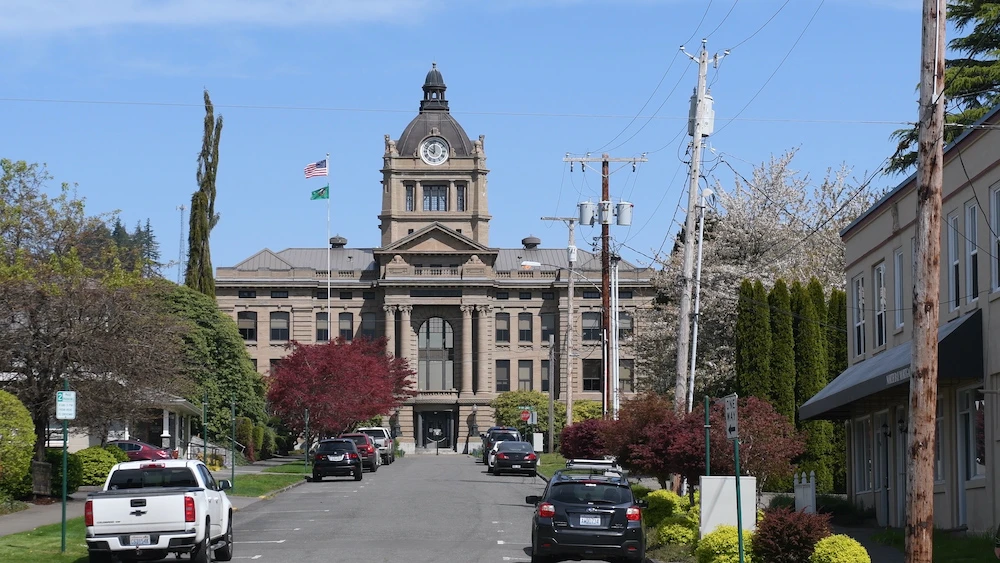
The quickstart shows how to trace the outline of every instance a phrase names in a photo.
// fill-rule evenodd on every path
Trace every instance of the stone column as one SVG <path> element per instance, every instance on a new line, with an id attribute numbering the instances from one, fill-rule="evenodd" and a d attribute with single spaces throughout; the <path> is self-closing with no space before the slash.
<path id="1" fill-rule="evenodd" d="M 473 394 L 472 380 L 473 368 L 472 345 L 472 316 L 475 305 L 462 305 L 461 308 L 463 321 L 462 322 L 462 359 L 461 386 L 460 397 L 467 397 Z"/>
<path id="2" fill-rule="evenodd" d="M 169 412 L 165 407 L 162 412 L 162 431 L 160 436 L 161 438 L 161 447 L 166 448 L 170 448 L 170 439 L 169 416 Z"/>
<path id="3" fill-rule="evenodd" d="M 385 313 L 385 334 L 387 341 L 387 352 L 394 357 L 395 353 L 395 314 L 397 306 L 393 305 L 384 305 L 383 309 Z"/>
<path id="4" fill-rule="evenodd" d="M 399 305 L 398 308 L 401 318 L 399 339 L 400 345 L 400 356 L 410 360 L 411 365 L 416 365 L 416 360 L 410 357 L 410 345 L 412 333 L 412 328 L 410 324 L 411 320 L 412 305 Z"/>
<path id="5" fill-rule="evenodd" d="M 487 304 L 476 306 L 479 313 L 478 332 L 479 341 L 478 354 L 479 377 L 475 392 L 479 393 L 483 392 L 487 393 L 491 392 L 490 382 L 487 375 L 489 370 L 488 361 L 488 351 L 491 347 L 490 339 L 492 332 L 487 328 L 490 326 L 492 306 Z"/>

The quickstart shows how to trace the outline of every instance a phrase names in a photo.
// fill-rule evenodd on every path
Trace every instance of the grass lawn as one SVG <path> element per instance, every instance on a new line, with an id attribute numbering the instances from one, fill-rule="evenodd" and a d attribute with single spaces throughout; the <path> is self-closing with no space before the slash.
<path id="1" fill-rule="evenodd" d="M 228 493 L 237 496 L 244 496 L 261 497 L 292 484 L 303 480 L 303 476 L 290 474 L 270 474 L 259 473 L 253 474 L 236 475 L 234 489 Z"/>
<path id="2" fill-rule="evenodd" d="M 67 520 L 66 552 L 61 554 L 61 524 L 43 526 L 31 531 L 0 537 L 0 561 L 7 563 L 35 563 L 39 562 L 66 563 L 84 563 L 88 560 L 85 539 L 85 529 L 82 517 Z"/>
<path id="3" fill-rule="evenodd" d="M 557 453 L 541 453 L 537 469 L 537 472 L 547 478 L 551 476 L 555 470 L 565 467 L 566 460 L 563 456 Z"/>
<path id="4" fill-rule="evenodd" d="M 311 474 L 312 466 L 310 465 L 307 466 L 303 461 L 287 463 L 281 465 L 267 468 L 262 471 L 262 473 Z"/>
<path id="5" fill-rule="evenodd" d="M 981 534 L 953 535 L 949 533 L 935 530 L 933 537 L 933 563 L 965 563 L 996 562 L 997 558 L 994 554 L 994 544 L 992 534 Z M 873 539 L 881 543 L 895 547 L 902 551 L 904 547 L 904 536 L 902 530 L 886 530 L 877 532 L 872 535 Z"/>

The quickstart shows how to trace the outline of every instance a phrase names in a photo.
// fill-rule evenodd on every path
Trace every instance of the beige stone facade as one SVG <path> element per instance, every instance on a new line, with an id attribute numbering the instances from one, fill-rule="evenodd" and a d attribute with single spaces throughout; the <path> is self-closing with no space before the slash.
<path id="1" fill-rule="evenodd" d="M 973 128 L 946 149 L 942 214 L 940 288 L 939 373 L 935 459 L 934 510 L 935 526 L 948 529 L 994 530 L 1000 521 L 1000 483 L 997 472 L 1000 419 L 997 414 L 1000 373 L 1000 155 L 996 150 L 1000 143 L 1000 115 L 996 109 L 985 117 L 981 127 Z M 905 522 L 906 445 L 908 417 L 917 194 L 915 177 L 908 178 L 841 233 L 846 246 L 848 294 L 848 369 L 799 409 L 802 418 L 827 418 L 845 424 L 848 440 L 848 493 L 856 502 L 875 509 L 880 524 L 901 527 Z"/>
<path id="2" fill-rule="evenodd" d="M 217 305 L 236 320 L 259 372 L 266 374 L 286 353 L 285 345 L 291 340 L 312 344 L 334 338 L 386 337 L 388 352 L 407 359 L 417 373 L 413 387 L 420 392 L 388 420 L 401 426 L 403 448 L 410 451 L 435 446 L 433 438 L 439 428 L 443 446 L 460 451 L 479 444 L 472 426 L 484 430 L 494 423 L 489 402 L 503 391 L 525 389 L 549 392 L 550 380 L 557 399 L 565 402 L 568 370 L 573 369 L 573 400 L 602 400 L 601 256 L 580 250 L 572 273 L 564 244 L 543 248 L 535 237 L 527 237 L 520 248 L 490 248 L 485 139 L 470 140 L 448 111 L 444 82 L 435 66 L 427 75 L 420 112 L 395 141 L 386 134 L 382 172 L 381 247 L 348 248 L 346 239 L 333 237 L 329 248 L 292 248 L 276 252 L 265 249 L 234 266 L 217 268 Z M 626 395 L 635 391 L 633 346 L 636 310 L 651 303 L 650 271 L 623 262 L 619 265 L 621 390 Z M 565 354 L 569 276 L 575 279 L 573 354 Z M 523 261 L 541 262 L 541 268 L 523 269 Z M 524 220 L 542 213 L 528 212 L 508 220 Z M 554 337 L 555 349 L 550 351 L 549 334 Z"/>

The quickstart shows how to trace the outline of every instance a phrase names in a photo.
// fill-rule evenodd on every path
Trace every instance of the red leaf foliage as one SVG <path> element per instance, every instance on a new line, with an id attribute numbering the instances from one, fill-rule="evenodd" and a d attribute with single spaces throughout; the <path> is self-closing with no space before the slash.
<path id="1" fill-rule="evenodd" d="M 600 459 L 609 452 L 603 443 L 604 430 L 609 422 L 602 419 L 589 419 L 584 421 L 564 427 L 560 436 L 560 453 L 567 459 Z"/>
<path id="2" fill-rule="evenodd" d="M 752 548 L 754 559 L 771 563 L 799 563 L 809 560 L 817 542 L 831 534 L 830 523 L 831 516 L 827 514 L 796 512 L 788 508 L 775 508 L 765 512 L 763 519 L 758 522 L 753 537 Z"/>
<path id="3" fill-rule="evenodd" d="M 411 389 L 413 372 L 405 359 L 391 357 L 386 354 L 386 339 L 357 339 L 349 343 L 339 339 L 323 344 L 309 344 L 291 343 L 292 353 L 281 361 L 269 379 L 268 400 L 273 410 L 291 430 L 301 432 L 304 428 L 304 410 L 309 409 L 310 435 L 337 435 L 358 422 L 391 412 L 416 392 Z"/>
<path id="4" fill-rule="evenodd" d="M 618 420 L 610 422 L 605 429 L 604 442 L 620 464 L 631 471 L 657 477 L 662 484 L 670 472 L 674 471 L 666 454 L 665 447 L 669 445 L 673 429 L 677 422 L 672 403 L 664 397 L 653 393 L 646 393 L 623 403 L 620 409 Z"/>

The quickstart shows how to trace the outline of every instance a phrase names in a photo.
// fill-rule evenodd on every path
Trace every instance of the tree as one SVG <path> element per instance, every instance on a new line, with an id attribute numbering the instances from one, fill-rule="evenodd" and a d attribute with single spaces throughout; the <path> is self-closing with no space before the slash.
<path id="1" fill-rule="evenodd" d="M 589 400 L 580 400 L 574 402 L 573 409 L 573 424 L 587 420 L 599 418 L 603 418 L 603 407 L 601 401 Z"/>
<path id="2" fill-rule="evenodd" d="M 160 261 L 159 243 L 157 242 L 152 230 L 151 224 L 149 218 L 142 227 L 138 222 L 131 236 L 136 253 L 137 265 L 140 269 L 143 278 L 148 278 L 159 277 L 161 268 L 164 266 Z"/>
<path id="3" fill-rule="evenodd" d="M 494 413 L 494 420 L 497 425 L 515 427 L 525 436 L 529 436 L 529 425 L 521 419 L 522 407 L 533 407 L 537 415 L 537 428 L 544 430 L 547 437 L 549 394 L 538 391 L 523 391 L 519 390 L 501 393 L 491 401 L 490 405 Z M 558 435 L 566 425 L 566 411 L 565 404 L 560 402 L 554 402 L 554 430 Z"/>
<path id="4" fill-rule="evenodd" d="M 603 441 L 604 428 L 609 421 L 602 419 L 589 419 L 566 427 L 561 430 L 559 443 L 560 447 L 560 454 L 567 459 L 600 459 L 609 452 Z"/>
<path id="5" fill-rule="evenodd" d="M 673 416 L 673 403 L 665 396 L 650 392 L 646 392 L 621 403 L 618 420 L 613 421 L 605 428 L 605 441 L 611 453 L 624 468 L 634 471 L 643 471 L 645 458 L 648 452 L 639 450 L 651 439 L 646 429 L 661 422 L 664 416 Z M 666 475 L 657 475 L 662 487 L 666 488 Z"/>
<path id="6" fill-rule="evenodd" d="M 735 331 L 736 361 L 736 389 L 740 396 L 755 396 L 766 400 L 771 394 L 773 387 L 770 367 L 771 349 L 770 316 L 764 288 L 759 280 L 754 283 L 745 278 L 740 288 Z"/>
<path id="7" fill-rule="evenodd" d="M 772 392 L 769 399 L 777 411 L 794 424 L 796 417 L 795 382 L 796 375 L 793 326 L 789 291 L 784 280 L 779 278 L 775 283 L 768 297 L 768 302 L 771 309 L 770 322 L 772 343 L 771 354 L 771 372 L 773 384 Z"/>
<path id="8" fill-rule="evenodd" d="M 8 494 L 18 489 L 25 476 L 29 473 L 31 460 L 33 456 L 36 436 L 30 414 L 23 404 L 13 395 L 0 389 L 0 497 L 5 490 Z"/>
<path id="9" fill-rule="evenodd" d="M 189 244 L 187 268 L 185 274 L 185 285 L 211 297 L 215 297 L 214 274 L 211 262 L 210 243 L 210 233 L 217 223 L 219 218 L 215 211 L 216 186 L 219 152 L 219 145 L 223 123 L 222 115 L 214 120 L 214 109 L 207 90 L 204 93 L 205 110 L 203 144 L 198 159 L 198 169 L 196 175 L 198 190 L 192 196 L 189 224 Z"/>
<path id="10" fill-rule="evenodd" d="M 818 340 L 823 353 L 822 356 L 825 370 L 826 366 L 826 353 L 827 339 L 825 336 L 825 323 L 828 315 L 824 288 L 816 277 L 812 277 L 806 287 L 807 292 L 812 301 L 817 321 L 820 325 L 820 337 Z"/>
<path id="11" fill-rule="evenodd" d="M 944 143 L 948 144 L 967 130 L 965 126 L 973 125 L 1000 102 L 1000 4 L 994 0 L 951 0 L 947 7 L 947 18 L 961 34 L 972 25 L 971 31 L 963 37 L 957 37 L 948 42 L 950 50 L 964 55 L 958 58 L 946 60 L 944 97 L 949 103 L 946 107 Z M 912 168 L 916 163 L 917 126 L 892 132 L 891 138 L 899 143 L 887 169 L 888 173 L 902 173 Z"/>
<path id="12" fill-rule="evenodd" d="M 385 351 L 386 339 L 357 339 L 349 343 L 340 338 L 323 344 L 306 345 L 293 341 L 289 346 L 291 352 L 272 373 L 267 395 L 270 405 L 288 426 L 298 433 L 305 430 L 305 409 L 309 410 L 310 435 L 332 435 L 341 433 L 356 423 L 394 410 L 415 393 L 411 388 L 414 371 L 410 369 L 406 359 L 388 356 Z"/>
<path id="13" fill-rule="evenodd" d="M 846 292 L 835 288 L 831 293 L 828 307 L 827 328 L 826 332 L 827 342 L 827 365 L 828 381 L 832 381 L 847 369 L 847 305 Z M 833 472 L 833 491 L 840 493 L 846 492 L 846 430 L 844 424 L 833 424 L 833 443 L 831 447 L 831 465 Z"/>

